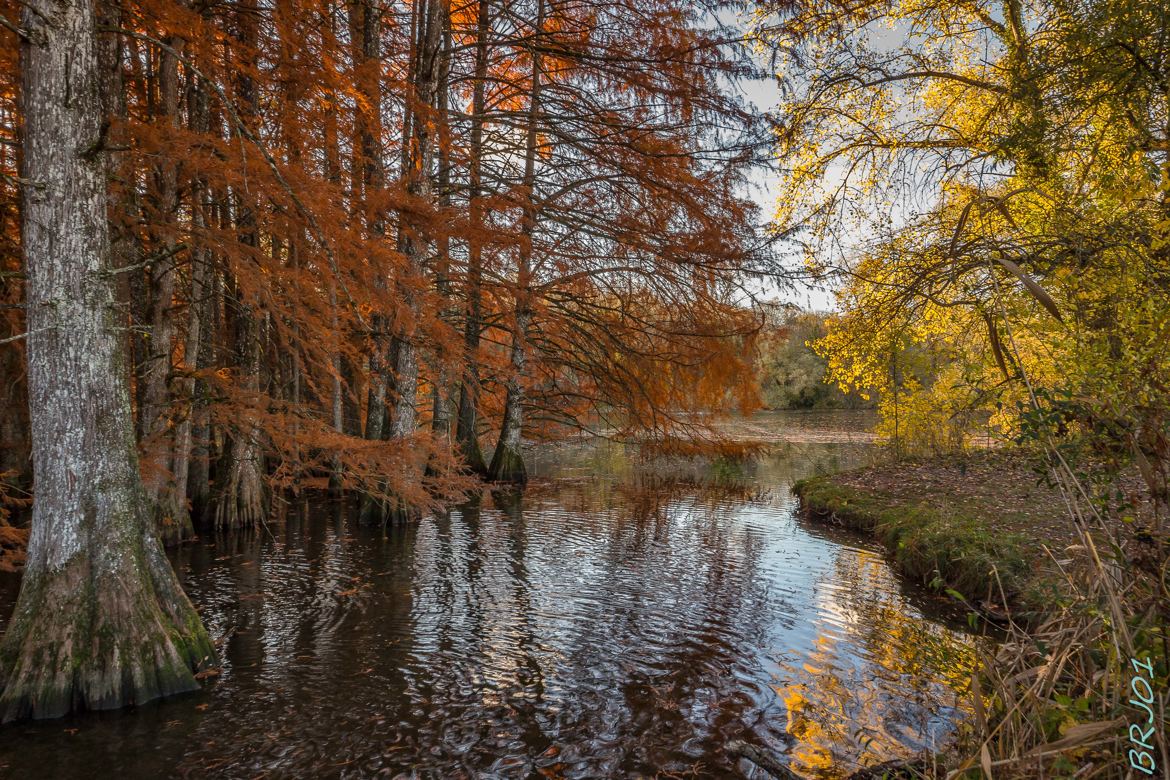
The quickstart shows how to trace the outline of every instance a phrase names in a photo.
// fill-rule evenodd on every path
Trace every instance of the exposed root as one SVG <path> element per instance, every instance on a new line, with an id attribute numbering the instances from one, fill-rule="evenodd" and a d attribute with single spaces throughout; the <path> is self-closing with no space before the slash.
<path id="1" fill-rule="evenodd" d="M 489 476 L 492 481 L 523 485 L 527 482 L 527 474 L 524 462 L 520 450 L 505 446 L 500 446 L 495 452 L 489 472 Z"/>
<path id="2" fill-rule="evenodd" d="M 227 480 L 215 497 L 213 520 L 216 530 L 251 529 L 261 527 L 268 515 L 268 498 L 264 480 L 259 444 L 254 440 L 257 435 L 253 432 L 247 435 L 242 435 L 233 441 L 229 457 Z"/>

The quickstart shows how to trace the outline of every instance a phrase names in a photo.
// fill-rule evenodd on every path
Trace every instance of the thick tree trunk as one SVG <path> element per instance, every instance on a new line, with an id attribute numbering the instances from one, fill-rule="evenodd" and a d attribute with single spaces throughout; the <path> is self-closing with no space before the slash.
<path id="1" fill-rule="evenodd" d="M 113 708 L 199 687 L 193 671 L 212 658 L 213 648 L 196 612 L 181 590 L 148 516 L 138 462 L 125 369 L 126 358 L 109 271 L 110 243 L 106 213 L 105 166 L 101 151 L 99 76 L 93 8 L 89 2 L 29 0 L 21 19 L 30 39 L 25 59 L 26 191 L 23 237 L 28 278 L 30 411 L 36 496 L 27 565 L 17 606 L 0 648 L 5 687 L 0 699 L 0 720 L 59 716 L 71 710 Z"/>
<path id="2" fill-rule="evenodd" d="M 264 457 L 260 429 L 250 420 L 242 420 L 232 432 L 230 445 L 224 460 L 222 471 L 217 473 L 217 495 L 215 499 L 214 525 L 219 530 L 258 528 L 267 516 L 268 497 L 264 480 Z M 242 388 L 252 396 L 260 392 L 260 377 L 262 369 L 264 319 L 249 306 L 242 304 L 237 326 L 237 343 L 238 375 Z"/>

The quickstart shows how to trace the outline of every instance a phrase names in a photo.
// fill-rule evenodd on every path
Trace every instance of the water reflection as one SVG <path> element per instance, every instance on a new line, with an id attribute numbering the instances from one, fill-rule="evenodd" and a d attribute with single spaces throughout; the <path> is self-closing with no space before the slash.
<path id="1" fill-rule="evenodd" d="M 961 713 L 959 706 L 974 660 L 971 646 L 957 640 L 951 631 L 906 612 L 898 599 L 890 599 L 889 574 L 884 558 L 869 550 L 848 548 L 836 556 L 832 569 L 818 580 L 816 632 L 809 645 L 784 661 L 777 688 L 787 708 L 788 732 L 798 740 L 792 754 L 795 766 L 811 774 L 833 776 L 832 768 L 872 763 L 935 747 Z"/>
<path id="2" fill-rule="evenodd" d="M 733 738 L 785 754 L 799 772 L 828 777 L 928 745 L 948 730 L 971 663 L 965 637 L 922 616 L 919 597 L 905 591 L 874 547 L 853 537 L 802 525 L 786 486 L 795 477 L 873 456 L 865 442 L 795 442 L 749 464 L 678 462 L 648 473 L 622 451 L 563 451 L 542 461 L 543 479 L 525 494 L 489 493 L 449 512 L 385 532 L 360 528 L 343 505 L 296 505 L 264 535 L 208 539 L 179 552 L 175 562 L 210 631 L 223 638 L 223 673 L 205 692 L 131 712 L 15 727 L 0 734 L 0 768 L 14 776 L 89 777 L 94 766 L 125 777 L 193 776 L 268 777 L 609 777 L 691 773 L 701 776 L 760 776 L 751 764 L 728 757 L 723 748 Z"/>

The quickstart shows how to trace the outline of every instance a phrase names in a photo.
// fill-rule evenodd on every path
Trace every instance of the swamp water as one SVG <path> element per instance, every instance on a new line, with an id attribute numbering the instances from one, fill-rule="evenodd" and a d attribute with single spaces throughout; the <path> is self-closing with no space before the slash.
<path id="1" fill-rule="evenodd" d="M 776 442 L 770 453 L 744 463 L 681 461 L 643 471 L 635 457 L 615 446 L 561 446 L 532 453 L 534 483 L 523 495 L 496 493 L 413 525 L 382 530 L 359 527 L 348 508 L 328 503 L 293 505 L 284 521 L 257 535 L 208 536 L 173 553 L 177 571 L 214 637 L 222 637 L 222 672 L 204 691 L 128 711 L 6 727 L 0 734 L 0 776 L 24 778 L 315 777 L 768 777 L 749 762 L 728 756 L 724 747 L 735 738 L 786 757 L 794 769 L 810 777 L 839 777 L 857 767 L 928 748 L 944 738 L 958 718 L 971 663 L 971 641 L 955 623 L 940 618 L 938 599 L 901 583 L 876 545 L 858 536 L 809 524 L 796 517 L 790 482 L 811 474 L 859 465 L 878 456 L 864 429 L 864 414 L 758 414 L 736 431 Z M 12 576 L 0 581 L 2 621 L 10 615 L 19 582 Z"/>

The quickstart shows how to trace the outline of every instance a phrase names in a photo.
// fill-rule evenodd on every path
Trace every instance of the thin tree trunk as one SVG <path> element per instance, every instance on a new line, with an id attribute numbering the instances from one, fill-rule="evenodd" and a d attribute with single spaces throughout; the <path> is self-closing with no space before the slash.
<path id="1" fill-rule="evenodd" d="M 32 478 L 30 455 L 31 448 L 28 414 L 27 376 L 23 344 L 17 340 L 0 347 L 0 493 L 7 487 L 26 492 L 31 488 Z M 24 303 L 23 263 L 21 257 L 9 255 L 0 259 L 0 340 L 18 338 L 19 334 L 27 332 L 27 322 L 19 307 Z M 13 121 L 17 136 L 17 145 L 0 144 L 0 166 L 9 170 L 23 169 L 20 152 L 20 129 L 13 114 L 7 114 L 2 121 Z M 0 230 L 6 229 L 10 224 L 6 215 L 0 215 Z M 21 216 L 18 203 L 12 216 L 17 223 Z"/>
<path id="2" fill-rule="evenodd" d="M 198 383 L 194 375 L 201 365 L 200 352 L 204 339 L 204 325 L 208 294 L 209 257 L 206 249 L 196 248 L 191 251 L 191 280 L 183 354 L 184 364 L 180 386 L 181 397 L 185 408 L 178 424 L 175 436 L 174 471 L 175 493 L 186 501 L 189 494 L 191 465 L 195 444 L 194 438 L 196 418 Z M 188 86 L 187 96 L 189 125 L 194 132 L 206 133 L 209 129 L 208 95 L 200 82 L 192 76 Z M 206 227 L 210 204 L 206 182 L 195 178 L 191 186 L 191 229 L 196 242 Z"/>
<path id="3" fill-rule="evenodd" d="M 203 307 L 202 299 L 206 296 L 208 265 L 201 253 L 194 253 L 192 263 L 191 300 L 189 304 L 187 331 L 184 342 L 184 364 L 181 387 L 186 409 L 177 427 L 175 439 L 174 481 L 177 494 L 187 498 L 193 449 L 194 418 L 197 383 L 194 373 L 200 366 L 200 349 L 202 337 Z"/>
<path id="4" fill-rule="evenodd" d="M 354 201 L 359 204 L 368 239 L 376 241 L 385 237 L 385 216 L 370 203 L 380 195 L 385 183 L 381 120 L 382 78 L 380 13 L 372 0 L 354 0 L 348 4 L 349 24 L 355 65 L 362 70 L 359 86 L 368 104 L 365 110 L 358 107 L 355 118 L 356 146 L 360 151 L 359 163 L 354 166 Z M 373 315 L 364 437 L 375 442 L 386 436 L 387 394 L 391 381 L 389 373 L 393 366 L 390 354 L 392 347 L 387 331 L 389 318 L 380 312 Z M 361 522 L 372 523 L 381 516 L 381 506 L 367 494 L 362 500 L 359 512 Z M 384 282 L 379 282 L 379 289 L 384 289 Z"/>
<path id="5" fill-rule="evenodd" d="M 330 275 L 328 283 L 329 287 L 330 322 L 332 331 L 339 340 L 338 349 L 333 354 L 331 360 L 331 371 L 330 402 L 332 427 L 338 434 L 346 434 L 345 401 L 346 388 L 343 384 L 344 370 L 342 348 L 343 339 L 339 317 L 338 284 L 339 280 Z M 340 185 L 341 179 L 340 146 L 335 111 L 329 111 L 325 119 L 323 137 L 327 178 L 333 185 Z M 339 457 L 334 457 L 330 467 L 329 488 L 334 495 L 340 493 L 343 482 L 342 464 Z M 332 96 L 335 106 L 337 102 L 336 96 Z"/>
<path id="6" fill-rule="evenodd" d="M 412 80 L 415 108 L 404 130 L 404 139 L 409 149 L 405 173 L 409 192 L 421 201 L 430 200 L 433 190 L 431 174 L 435 152 L 435 125 L 433 113 L 436 103 L 442 63 L 441 41 L 444 24 L 444 4 L 438 0 L 424 0 L 417 20 L 415 70 Z M 405 438 L 414 435 L 417 429 L 416 399 L 419 376 L 418 350 L 416 330 L 420 307 L 408 279 L 400 291 L 403 302 L 410 310 L 407 324 L 395 333 L 395 396 L 390 437 Z M 428 241 L 421 228 L 404 212 L 400 220 L 399 233 L 399 247 L 407 259 L 407 277 L 421 275 Z"/>
<path id="7" fill-rule="evenodd" d="M 216 432 L 211 423 L 209 403 L 206 396 L 207 384 L 201 380 L 196 380 L 192 411 L 192 442 L 187 490 L 193 517 L 204 519 L 212 507 L 211 473 Z M 222 313 L 223 277 L 216 267 L 216 257 L 210 254 L 205 258 L 208 265 L 205 281 L 205 297 L 201 304 L 202 319 L 198 357 L 199 366 L 217 366 L 217 334 L 223 331 Z M 207 216 L 214 223 L 222 220 L 218 207 L 209 205 Z M 209 201 L 215 198 L 208 192 Z"/>
<path id="8" fill-rule="evenodd" d="M 369 239 L 376 241 L 385 236 L 385 218 L 372 204 L 384 187 L 385 179 L 381 133 L 381 32 L 380 11 L 371 0 L 358 0 L 348 5 L 350 34 L 353 45 L 353 57 L 355 64 L 362 72 L 359 85 L 368 105 L 365 109 L 358 108 L 355 119 L 356 145 L 360 152 L 360 164 L 355 165 L 355 179 L 360 175 L 360 182 L 355 182 L 354 191 L 362 196 L 354 199 L 359 203 Z M 390 346 L 386 332 L 386 318 L 380 314 L 373 317 L 373 346 L 370 356 L 370 381 L 367 398 L 367 415 L 364 434 L 368 440 L 381 440 L 384 436 L 383 426 L 386 413 L 386 398 L 389 381 L 387 373 L 391 367 L 387 356 Z"/>
<path id="9" fill-rule="evenodd" d="M 486 104 L 486 85 L 488 69 L 488 39 L 490 20 L 490 0 L 478 0 L 475 77 L 473 88 L 469 170 L 471 230 L 468 241 L 468 268 L 466 286 L 466 309 L 464 325 L 464 373 L 461 384 L 456 421 L 456 444 L 467 466 L 475 473 L 486 477 L 489 471 L 479 443 L 477 418 L 479 385 L 478 354 L 482 323 L 482 261 L 484 218 L 482 175 L 483 133 Z"/>
<path id="10" fill-rule="evenodd" d="M 218 529 L 256 528 L 263 522 L 268 510 L 268 497 L 264 482 L 264 457 L 260 430 L 252 420 L 243 419 L 235 426 L 223 468 L 217 470 L 214 522 Z M 235 290 L 237 380 L 242 390 L 253 400 L 260 394 L 265 324 L 264 316 L 254 308 L 237 286 Z M 236 220 L 240 244 L 256 250 L 260 245 L 256 212 L 257 206 L 247 192 L 238 193 Z M 249 53 L 253 53 L 258 33 L 254 7 L 239 2 L 235 5 L 239 41 Z M 254 120 L 258 112 L 258 93 L 252 78 L 245 74 L 238 78 L 238 93 L 245 121 Z"/>
<path id="11" fill-rule="evenodd" d="M 438 110 L 440 127 L 445 136 L 439 142 L 438 197 L 439 206 L 445 210 L 451 207 L 451 164 L 448 132 L 449 124 L 449 87 L 452 57 L 452 33 L 449 13 L 443 13 L 442 54 L 440 69 L 438 95 Z M 437 439 L 449 445 L 452 432 L 452 382 L 448 366 L 448 357 L 436 349 L 432 382 L 432 431 Z M 444 305 L 439 315 L 446 322 L 453 322 L 459 313 L 451 309 L 450 256 L 450 236 L 444 231 L 438 242 L 435 273 L 435 288 Z"/>
<path id="12" fill-rule="evenodd" d="M 141 414 L 145 456 L 148 460 L 145 485 L 164 543 L 172 544 L 194 535 L 187 508 L 185 484 L 181 493 L 174 474 L 177 441 L 174 437 L 171 417 L 172 403 L 170 384 L 173 368 L 171 360 L 175 330 L 173 319 L 175 282 L 177 277 L 173 235 L 163 235 L 158 243 L 166 250 L 166 257 L 154 264 L 150 271 L 150 300 L 149 315 L 151 331 L 142 379 L 143 386 Z M 158 77 L 162 114 L 173 128 L 178 126 L 178 61 L 171 52 L 162 51 Z M 170 223 L 176 219 L 178 204 L 177 163 L 165 160 L 156 168 L 158 211 L 165 222 Z M 182 41 L 173 37 L 168 44 L 181 51 Z"/>
<path id="13" fill-rule="evenodd" d="M 537 217 L 534 191 L 536 178 L 535 168 L 540 108 L 541 74 L 541 55 L 537 39 L 543 34 L 545 7 L 545 0 L 538 0 L 536 23 L 531 45 L 532 79 L 528 120 L 523 187 L 526 199 L 522 221 L 515 298 L 515 316 L 510 357 L 511 371 L 506 382 L 506 395 L 503 425 L 490 468 L 490 476 L 492 480 L 523 484 L 528 480 L 521 450 L 523 422 L 524 389 L 523 380 L 527 343 L 527 332 L 531 317 L 530 300 L 531 270 L 533 254 L 533 241 Z"/>
<path id="14" fill-rule="evenodd" d="M 331 423 L 334 430 L 339 433 L 345 433 L 343 407 L 342 356 L 339 350 L 333 354 L 331 360 L 331 374 L 330 399 Z M 330 465 L 329 490 L 335 495 L 341 493 L 343 481 L 343 468 L 339 457 L 334 456 Z M 329 284 L 329 299 L 331 314 L 331 327 L 334 333 L 340 335 L 336 282 L 331 280 Z"/>
<path id="15" fill-rule="evenodd" d="M 23 239 L 28 279 L 30 409 L 36 494 L 28 558 L 16 609 L 0 648 L 5 687 L 0 699 L 0 720 L 56 716 L 72 710 L 113 708 L 199 687 L 193 672 L 213 656 L 213 646 L 166 558 L 146 508 L 132 422 L 124 340 L 119 326 L 111 275 L 98 63 L 93 5 L 87 2 L 28 0 L 21 18 L 30 39 L 25 58 L 25 176 L 33 182 L 26 190 Z"/>

